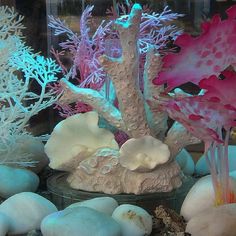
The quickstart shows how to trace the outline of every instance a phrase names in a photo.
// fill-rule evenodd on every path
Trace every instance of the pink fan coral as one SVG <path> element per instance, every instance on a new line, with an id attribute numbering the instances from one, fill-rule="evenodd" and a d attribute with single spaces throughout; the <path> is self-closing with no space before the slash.
<path id="1" fill-rule="evenodd" d="M 222 21 L 219 15 L 215 15 L 211 21 L 202 24 L 202 34 L 198 37 L 194 38 L 189 35 L 185 34 L 178 37 L 175 43 L 182 48 L 179 54 L 170 54 L 164 57 L 163 62 L 164 62 L 163 67 L 164 69 L 154 81 L 155 84 L 160 84 L 167 83 L 168 85 L 167 91 L 169 91 L 175 87 L 187 82 L 191 82 L 197 84 L 203 79 L 213 75 L 219 76 L 221 72 L 231 65 L 236 67 L 236 48 L 235 44 L 236 38 L 236 5 L 227 10 L 228 19 Z"/>
<path id="2" fill-rule="evenodd" d="M 88 6 L 81 15 L 80 24 L 80 34 L 78 35 L 70 30 L 65 23 L 58 19 L 49 16 L 50 20 L 49 26 L 55 31 L 55 35 L 61 35 L 63 34 L 67 36 L 67 40 L 58 44 L 62 49 L 62 53 L 55 50 L 51 51 L 54 56 L 57 60 L 62 69 L 64 76 L 70 74 L 67 78 L 70 79 L 77 79 L 76 84 L 82 88 L 89 88 L 100 91 L 105 87 L 106 97 L 110 101 L 110 90 L 114 90 L 111 85 L 109 77 L 100 63 L 98 59 L 101 55 L 106 55 L 112 58 L 120 58 L 122 54 L 122 47 L 120 43 L 120 36 L 115 25 L 115 21 L 120 17 L 119 21 L 123 22 L 127 21 L 130 11 L 134 4 L 127 2 L 128 5 L 118 4 L 117 6 L 119 14 L 113 9 L 107 13 L 113 15 L 115 19 L 106 22 L 105 20 L 99 25 L 95 33 L 90 32 L 90 20 L 93 8 L 93 6 Z M 151 44 L 154 46 L 156 50 L 167 51 L 166 45 L 170 38 L 174 39 L 183 32 L 181 31 L 171 22 L 181 16 L 181 14 L 174 13 L 167 7 L 165 7 L 162 13 L 151 12 L 146 10 L 142 13 L 138 37 L 139 48 L 140 54 L 138 59 L 139 61 L 139 76 L 137 76 L 137 84 L 140 84 L 143 88 L 143 80 L 144 66 L 146 59 L 148 48 Z M 69 109 L 62 104 L 58 104 L 57 108 L 64 110 L 64 116 L 68 110 L 68 114 L 81 112 L 75 106 L 71 106 Z M 70 63 L 71 68 L 62 64 L 61 58 L 66 56 L 71 59 Z"/>
<path id="3" fill-rule="evenodd" d="M 228 19 L 222 21 L 218 14 L 211 21 L 202 24 L 203 33 L 198 37 L 194 38 L 186 34 L 177 38 L 176 44 L 182 48 L 179 54 L 169 54 L 163 58 L 163 70 L 156 79 L 152 82 L 158 85 L 167 83 L 166 93 L 174 88 L 187 82 L 191 82 L 198 85 L 202 89 L 203 95 L 189 97 L 181 96 L 160 100 L 161 108 L 167 111 L 170 117 L 180 122 L 192 133 L 205 142 L 205 154 L 211 171 L 213 184 L 215 192 L 215 201 L 217 205 L 231 202 L 236 200 L 235 193 L 233 193 L 229 187 L 228 147 L 229 136 L 231 128 L 236 125 L 236 108 L 235 104 L 236 78 L 236 72 L 227 70 L 231 66 L 236 69 L 236 49 L 235 45 L 236 35 L 236 5 L 227 10 Z"/>
<path id="4" fill-rule="evenodd" d="M 207 143 L 211 143 L 215 141 L 222 144 L 223 140 L 218 136 L 217 130 L 223 127 L 228 130 L 231 127 L 236 125 L 235 119 L 236 117 L 236 110 L 226 109 L 224 105 L 218 102 L 210 101 L 206 99 L 204 95 L 202 96 L 197 96 L 181 98 L 171 99 L 162 103 L 162 108 L 167 111 L 171 118 L 180 122 L 191 132 L 197 137 L 203 140 Z"/>
<path id="5" fill-rule="evenodd" d="M 236 73 L 233 71 L 223 71 L 222 74 L 224 78 L 223 80 L 218 79 L 217 76 L 210 76 L 210 78 L 201 80 L 199 84 L 200 88 L 204 89 L 205 91 L 204 98 L 211 100 L 214 100 L 220 102 L 230 109 L 232 109 L 236 110 L 236 100 L 235 96 L 236 86 Z"/>
<path id="6" fill-rule="evenodd" d="M 168 112 L 171 117 L 185 126 L 185 128 L 195 136 L 204 141 L 205 145 L 205 154 L 211 171 L 213 184 L 215 192 L 215 201 L 216 205 L 227 203 L 229 203 L 236 200 L 235 196 L 229 187 L 228 149 L 228 144 L 230 129 L 231 127 L 236 126 L 236 108 L 228 102 L 233 102 L 233 99 L 229 99 L 221 95 L 225 93 L 227 88 L 230 95 L 235 89 L 235 85 L 229 88 L 228 84 L 232 78 L 235 78 L 235 73 L 231 72 L 224 72 L 225 75 L 230 75 L 223 80 L 220 80 L 213 76 L 200 82 L 201 86 L 207 89 L 206 94 L 200 96 L 184 97 L 171 98 L 159 101 L 161 105 L 160 108 Z M 219 85 L 221 85 L 222 89 L 221 93 L 218 93 Z M 224 138 L 222 133 L 225 128 L 226 134 Z M 218 167 L 216 164 L 218 158 Z M 208 158 L 208 150 L 210 154 Z"/>

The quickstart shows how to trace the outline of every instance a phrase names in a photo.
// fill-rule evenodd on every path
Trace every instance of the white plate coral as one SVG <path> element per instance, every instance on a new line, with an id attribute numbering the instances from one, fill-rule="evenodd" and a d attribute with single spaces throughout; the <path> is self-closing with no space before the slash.
<path id="1" fill-rule="evenodd" d="M 45 146 L 45 151 L 48 156 L 50 160 L 50 168 L 61 170 L 70 171 L 78 166 L 81 161 L 90 156 L 95 152 L 98 148 L 107 147 L 118 149 L 118 145 L 115 140 L 113 134 L 109 131 L 105 129 L 98 127 L 98 114 L 95 112 L 86 112 L 88 113 L 74 115 L 64 120 L 57 124 L 52 133 L 50 138 Z"/>
<path id="2" fill-rule="evenodd" d="M 152 170 L 156 168 L 158 165 L 166 163 L 169 159 L 170 155 L 170 152 L 168 146 L 161 141 L 152 137 L 153 136 L 143 136 L 143 137 L 136 139 L 134 138 L 130 139 L 123 144 L 120 149 L 120 164 L 124 167 L 132 171 L 147 172 Z"/>

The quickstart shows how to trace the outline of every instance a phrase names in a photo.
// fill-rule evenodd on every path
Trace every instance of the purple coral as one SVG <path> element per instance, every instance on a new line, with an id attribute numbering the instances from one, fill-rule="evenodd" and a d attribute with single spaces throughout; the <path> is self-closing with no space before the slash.
<path id="1" fill-rule="evenodd" d="M 109 93 L 111 86 L 110 80 L 100 63 L 98 59 L 103 54 L 114 58 L 118 58 L 122 55 L 122 50 L 120 42 L 120 37 L 118 32 L 113 25 L 119 16 L 121 21 L 125 21 L 129 14 L 133 5 L 131 2 L 127 7 L 122 4 L 118 4 L 119 12 L 118 14 L 114 9 L 106 12 L 113 15 L 113 19 L 107 22 L 103 21 L 98 27 L 95 33 L 91 34 L 89 26 L 93 6 L 88 6 L 82 14 L 80 22 L 80 36 L 71 31 L 67 25 L 62 21 L 51 16 L 49 17 L 50 21 L 49 26 L 55 30 L 55 34 L 56 36 L 64 34 L 67 36 L 67 40 L 58 44 L 62 49 L 62 53 L 52 49 L 52 53 L 62 68 L 64 74 L 71 73 L 69 77 L 77 80 L 80 88 L 91 88 L 100 91 L 105 82 L 106 85 L 106 97 L 109 98 Z M 140 74 L 138 79 L 140 80 L 140 86 L 143 87 L 143 74 L 146 57 L 147 49 L 149 45 L 153 45 L 155 49 L 161 51 L 166 50 L 166 44 L 169 40 L 171 38 L 175 39 L 182 31 L 177 29 L 177 27 L 169 23 L 183 15 L 173 13 L 166 6 L 161 14 L 153 12 L 153 13 L 146 7 L 141 17 L 139 37 L 140 63 Z M 60 59 L 67 51 L 71 59 L 71 68 L 66 68 Z M 75 105 L 73 113 L 68 111 L 68 115 L 79 112 Z M 67 108 L 63 109 L 63 104 L 58 104 L 58 106 L 65 111 L 64 114 L 66 114 Z"/>

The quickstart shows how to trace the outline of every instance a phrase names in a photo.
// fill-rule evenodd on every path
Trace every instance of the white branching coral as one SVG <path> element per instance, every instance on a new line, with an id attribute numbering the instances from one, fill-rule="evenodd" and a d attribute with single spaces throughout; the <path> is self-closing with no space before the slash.
<path id="1" fill-rule="evenodd" d="M 22 34 L 21 30 L 25 27 L 22 24 L 23 17 L 17 14 L 13 9 L 6 7 L 0 7 L 0 93 L 0 164 L 11 164 L 25 166 L 29 166 L 33 164 L 30 157 L 31 153 L 25 153 L 19 152 L 17 143 L 20 137 L 28 138 L 41 139 L 32 136 L 26 129 L 27 124 L 30 118 L 35 115 L 40 111 L 51 105 L 56 101 L 57 97 L 54 92 L 50 91 L 46 86 L 57 79 L 56 75 L 60 70 L 59 66 L 52 60 L 33 53 L 31 48 L 26 46 L 22 40 Z M 39 93 L 29 91 L 29 86 L 32 80 L 36 80 L 41 89 Z"/>
<path id="2" fill-rule="evenodd" d="M 2 6 L 1 8 L 0 6 L 0 39 L 6 39 L 11 36 L 14 35 L 20 36 L 22 35 L 22 31 L 21 30 L 25 28 L 22 23 L 23 18 L 24 17 L 15 12 L 14 8 L 10 8 L 6 6 Z"/>

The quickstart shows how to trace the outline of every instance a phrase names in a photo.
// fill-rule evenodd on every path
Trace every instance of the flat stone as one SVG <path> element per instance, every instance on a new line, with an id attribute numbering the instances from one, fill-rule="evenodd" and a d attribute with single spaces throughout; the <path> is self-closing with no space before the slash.
<path id="1" fill-rule="evenodd" d="M 188 193 L 182 205 L 180 214 L 184 217 L 186 221 L 189 221 L 191 218 L 208 209 L 211 209 L 215 204 L 215 195 L 212 183 L 212 180 L 210 175 L 203 177 L 196 182 L 192 187 Z M 229 183 L 231 188 L 235 193 L 236 191 L 236 171 L 230 173 L 230 178 Z"/>
<path id="2" fill-rule="evenodd" d="M 9 229 L 9 221 L 7 217 L 1 213 L 0 214 L 0 236 L 5 236 L 7 233 Z"/>
<path id="3" fill-rule="evenodd" d="M 178 153 L 177 157 L 176 155 L 176 160 L 184 174 L 189 175 L 193 175 L 193 174 L 195 170 L 195 165 L 192 157 L 188 151 L 186 149 L 182 149 L 180 153 Z"/>
<path id="4" fill-rule="evenodd" d="M 110 217 L 100 212 L 94 210 L 87 207 L 77 207 L 75 208 L 68 208 L 62 211 L 57 212 L 50 215 L 45 218 L 42 222 L 41 227 L 41 231 L 44 236 L 104 236 L 121 236 L 120 231 L 120 227 L 118 223 Z"/>
<path id="5" fill-rule="evenodd" d="M 226 204 L 228 205 L 223 205 L 218 207 L 214 207 L 210 209 L 208 209 L 193 217 L 188 223 L 185 231 L 191 234 L 191 236 L 235 236 L 236 234 L 236 204 Z"/>
<path id="6" fill-rule="evenodd" d="M 134 205 L 127 204 L 123 204 L 116 208 L 112 215 L 112 216 L 121 226 L 122 232 L 122 236 L 147 236 L 151 234 L 152 230 L 152 217 L 144 209 Z"/>
<path id="7" fill-rule="evenodd" d="M 198 180 L 192 187 L 188 193 L 182 205 L 180 214 L 188 221 L 189 220 L 195 215 L 206 209 L 211 209 L 214 205 L 214 198 L 215 200 L 214 192 L 211 179 L 211 176 L 207 176 Z"/>
<path id="8" fill-rule="evenodd" d="M 43 218 L 52 213 L 58 210 L 57 209 L 54 204 L 53 204 L 45 198 L 37 194 L 29 192 L 24 192 L 15 195 L 9 198 L 3 202 L 0 206 L 0 214 L 3 214 L 8 219 L 9 223 L 9 229 L 8 233 L 13 234 L 22 234 L 27 233 L 32 230 L 40 229 L 40 225 Z"/>
<path id="9" fill-rule="evenodd" d="M 0 196 L 4 198 L 7 198 L 15 194 L 22 192 L 34 192 L 37 190 L 39 183 L 39 177 L 34 173 L 33 172 L 26 169 L 16 168 L 11 167 L 3 165 L 0 165 L 0 180 L 1 178 L 0 185 Z"/>
<path id="10" fill-rule="evenodd" d="M 117 202 L 114 198 L 108 197 L 97 197 L 99 198 L 95 198 L 88 200 L 72 204 L 66 208 L 72 208 L 81 206 L 83 207 L 87 207 L 95 210 L 106 214 L 111 216 L 114 210 L 118 207 L 118 203 Z"/>

